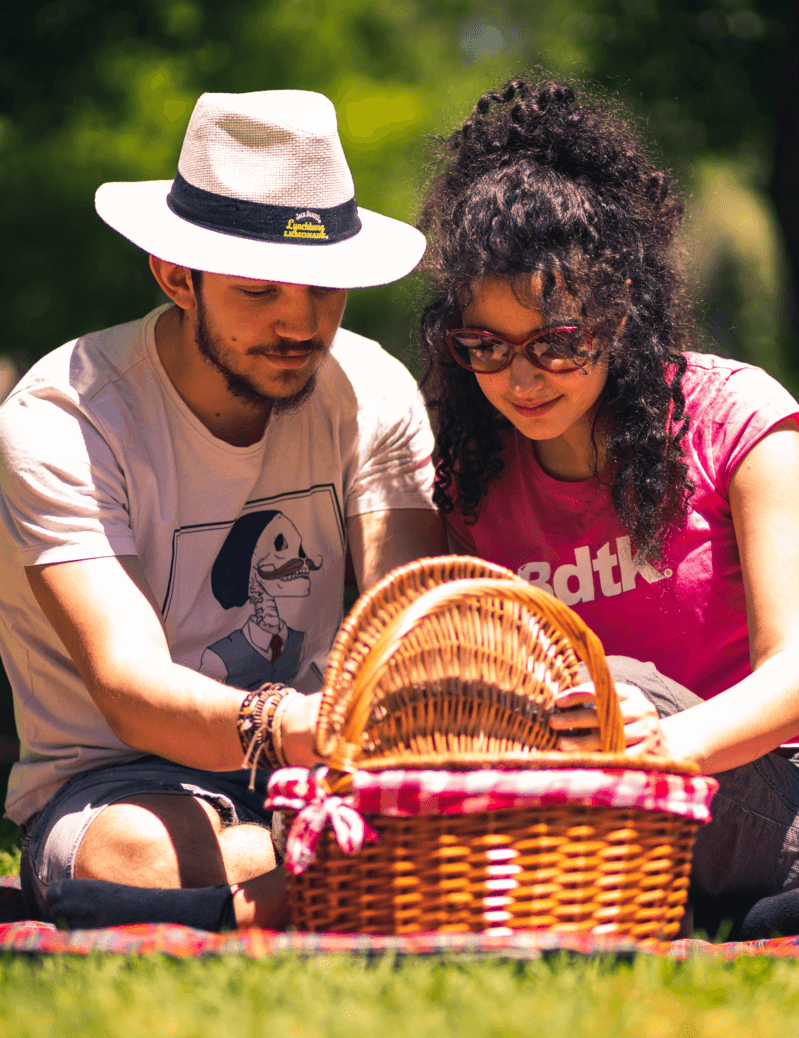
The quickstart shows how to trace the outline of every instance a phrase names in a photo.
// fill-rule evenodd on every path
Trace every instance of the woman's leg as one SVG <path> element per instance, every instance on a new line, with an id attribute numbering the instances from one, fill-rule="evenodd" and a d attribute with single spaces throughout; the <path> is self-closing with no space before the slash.
<path id="1" fill-rule="evenodd" d="M 692 881 L 694 888 L 708 896 L 733 895 L 754 900 L 799 887 L 799 760 L 771 752 L 747 765 L 714 775 L 720 787 L 711 805 L 712 822 L 699 828 L 693 856 Z M 654 665 L 619 656 L 610 656 L 607 663 L 615 680 L 638 686 L 656 707 L 660 716 L 668 716 L 701 703 L 701 699 L 657 670 Z"/>

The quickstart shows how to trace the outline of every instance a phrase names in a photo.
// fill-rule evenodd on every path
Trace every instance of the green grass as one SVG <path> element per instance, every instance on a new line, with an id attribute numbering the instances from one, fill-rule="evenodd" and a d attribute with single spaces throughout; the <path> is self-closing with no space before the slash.
<path id="1" fill-rule="evenodd" d="M 0 875 L 18 875 L 22 837 L 20 829 L 8 819 L 0 818 Z"/>
<path id="2" fill-rule="evenodd" d="M 530 1035 L 559 1038 L 784 1038 L 799 1033 L 799 963 L 765 958 L 741 959 L 728 963 L 697 959 L 682 964 L 641 955 L 631 962 L 560 957 L 530 962 L 479 962 L 376 959 L 372 962 L 342 957 L 299 959 L 292 956 L 256 961 L 235 958 L 175 960 L 156 955 L 140 959 L 95 956 L 32 959 L 0 955 L 0 1035 L 18 1038 L 214 1038 L 261 1038 L 266 1035 L 295 1038 L 513 1038 Z"/>

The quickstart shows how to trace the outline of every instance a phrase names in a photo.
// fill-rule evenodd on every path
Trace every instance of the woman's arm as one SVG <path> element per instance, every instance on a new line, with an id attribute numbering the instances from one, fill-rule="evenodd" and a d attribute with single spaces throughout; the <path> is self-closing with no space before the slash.
<path id="1" fill-rule="evenodd" d="M 654 707 L 640 691 L 630 686 L 617 685 L 629 754 L 653 753 L 696 762 L 705 773 L 721 772 L 758 758 L 799 732 L 799 484 L 799 429 L 790 419 L 778 425 L 752 448 L 734 471 L 730 486 L 730 499 L 745 588 L 752 674 L 708 701 L 658 721 Z M 597 733 L 571 736 L 569 728 L 596 728 L 596 715 L 592 708 L 583 706 L 593 700 L 590 683 L 561 693 L 557 704 L 567 712 L 553 714 L 552 728 L 566 733 L 559 742 L 564 750 L 593 750 L 599 748 Z"/>
<path id="2" fill-rule="evenodd" d="M 693 760 L 706 772 L 720 772 L 756 759 L 799 732 L 799 431 L 792 420 L 781 423 L 753 447 L 737 467 L 730 482 L 730 500 L 745 588 L 752 674 L 709 701 L 661 721 L 671 756 Z"/>

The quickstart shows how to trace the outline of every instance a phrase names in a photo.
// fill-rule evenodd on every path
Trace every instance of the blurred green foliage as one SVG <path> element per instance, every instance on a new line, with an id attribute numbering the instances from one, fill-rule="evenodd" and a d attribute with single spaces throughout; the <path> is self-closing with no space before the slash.
<path id="1" fill-rule="evenodd" d="M 361 205 L 413 221 L 426 161 L 424 137 L 457 124 L 484 90 L 525 69 L 540 67 L 556 77 L 589 79 L 599 89 L 627 100 L 667 165 L 680 174 L 693 206 L 689 235 L 698 236 L 696 279 L 708 301 L 702 313 L 721 350 L 761 363 L 791 383 L 799 366 L 788 300 L 795 286 L 796 206 L 780 172 L 796 145 L 796 104 L 786 102 L 786 84 L 795 72 L 796 4 L 783 0 L 359 0 L 224 0 L 38 0 L 25 4 L 4 4 L 0 68 L 0 216 L 6 332 L 2 349 L 25 364 L 77 334 L 139 316 L 160 300 L 142 253 L 103 225 L 92 209 L 93 191 L 105 180 L 172 179 L 190 110 L 200 92 L 296 88 L 319 89 L 335 102 Z M 409 360 L 421 285 L 411 278 L 398 285 L 351 293 L 346 322 Z"/>

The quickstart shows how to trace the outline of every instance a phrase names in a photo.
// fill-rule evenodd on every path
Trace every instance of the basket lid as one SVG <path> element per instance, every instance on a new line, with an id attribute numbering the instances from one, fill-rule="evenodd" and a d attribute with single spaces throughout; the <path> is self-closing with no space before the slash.
<path id="1" fill-rule="evenodd" d="M 585 663 L 594 684 L 600 746 L 605 754 L 624 751 L 624 727 L 613 683 L 599 640 L 567 605 L 504 568 L 473 557 L 456 555 L 417 560 L 391 572 L 360 598 L 339 632 L 330 655 L 316 734 L 316 753 L 335 769 L 346 774 L 369 761 L 384 766 L 412 766 L 420 758 L 436 757 L 445 768 L 450 757 L 466 755 L 488 765 L 501 762 L 509 754 L 527 754 L 556 749 L 557 738 L 549 723 L 557 691 L 579 683 L 579 660 Z"/>

